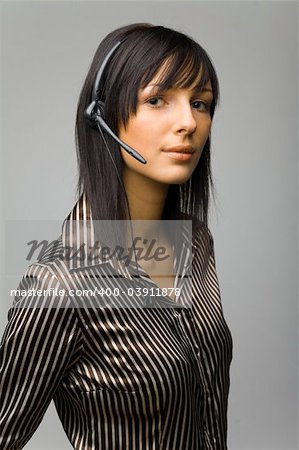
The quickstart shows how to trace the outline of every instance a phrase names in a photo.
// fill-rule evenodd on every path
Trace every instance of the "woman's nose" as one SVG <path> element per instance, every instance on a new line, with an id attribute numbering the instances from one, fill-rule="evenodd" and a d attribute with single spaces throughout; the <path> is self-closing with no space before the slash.
<path id="1" fill-rule="evenodd" d="M 197 127 L 197 123 L 194 117 L 194 111 L 191 106 L 189 102 L 187 103 L 183 103 L 177 106 L 176 111 L 175 121 L 174 124 L 175 132 L 180 133 L 185 132 L 185 134 L 193 134 Z"/>

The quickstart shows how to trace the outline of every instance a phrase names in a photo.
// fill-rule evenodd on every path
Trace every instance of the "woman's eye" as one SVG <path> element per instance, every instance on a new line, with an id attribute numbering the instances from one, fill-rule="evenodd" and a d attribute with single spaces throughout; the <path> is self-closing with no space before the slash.
<path id="1" fill-rule="evenodd" d="M 209 110 L 209 106 L 206 102 L 198 100 L 197 100 L 193 102 L 193 107 L 195 107 L 195 109 L 203 111 Z"/>
<path id="2" fill-rule="evenodd" d="M 150 106 L 157 107 L 161 106 L 163 101 L 162 97 L 152 97 L 146 101 Z"/>
<path id="3" fill-rule="evenodd" d="M 153 108 L 158 108 L 162 106 L 165 102 L 164 98 L 160 96 L 155 96 L 150 98 L 145 102 L 148 104 Z M 194 108 L 199 111 L 209 111 L 210 106 L 209 103 L 199 100 L 195 100 L 197 101 L 193 101 L 192 104 L 193 108 Z"/>

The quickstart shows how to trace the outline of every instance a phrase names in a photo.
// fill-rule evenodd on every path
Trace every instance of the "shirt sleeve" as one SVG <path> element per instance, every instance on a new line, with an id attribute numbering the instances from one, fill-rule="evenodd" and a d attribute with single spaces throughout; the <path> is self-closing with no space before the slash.
<path id="1" fill-rule="evenodd" d="M 8 321 L 0 345 L 0 450 L 13 450 L 22 449 L 29 440 L 39 425 L 51 401 L 54 394 L 66 372 L 73 363 L 75 357 L 79 339 L 78 322 L 76 312 L 68 303 L 58 280 L 47 267 L 36 264 L 29 267 L 18 287 L 19 294 L 15 298 L 12 306 L 8 312 Z"/>

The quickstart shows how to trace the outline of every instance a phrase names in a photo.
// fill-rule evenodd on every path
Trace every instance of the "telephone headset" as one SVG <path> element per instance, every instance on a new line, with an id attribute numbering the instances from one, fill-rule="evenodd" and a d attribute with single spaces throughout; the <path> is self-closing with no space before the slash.
<path id="1" fill-rule="evenodd" d="M 91 103 L 87 107 L 84 112 L 84 117 L 88 125 L 100 131 L 104 143 L 117 173 L 118 178 L 125 192 L 124 184 L 107 143 L 103 132 L 107 133 L 126 151 L 134 158 L 142 164 L 146 164 L 148 162 L 135 150 L 116 136 L 108 125 L 105 120 L 105 103 L 99 99 L 99 95 L 101 82 L 104 71 L 110 59 L 117 49 L 125 40 L 124 39 L 117 42 L 108 53 L 105 58 L 97 73 L 94 85 L 92 91 Z M 140 277 L 136 256 L 135 245 L 133 238 L 132 224 L 130 219 L 130 227 L 136 265 L 138 277 Z M 150 297 L 145 299 L 145 304 L 150 304 L 152 299 Z M 133 282 L 136 282 L 133 276 Z"/>
<path id="2" fill-rule="evenodd" d="M 147 162 L 139 153 L 124 142 L 116 136 L 108 125 L 105 120 L 105 103 L 99 99 L 99 93 L 102 76 L 105 69 L 110 59 L 115 52 L 118 47 L 126 40 L 118 41 L 108 53 L 105 58 L 97 74 L 93 88 L 92 93 L 92 101 L 86 109 L 84 113 L 84 117 L 89 125 L 94 128 L 98 128 L 102 135 L 105 144 L 109 152 L 110 153 L 102 132 L 103 130 L 107 133 L 117 142 L 133 157 L 140 162 L 146 164 Z"/>

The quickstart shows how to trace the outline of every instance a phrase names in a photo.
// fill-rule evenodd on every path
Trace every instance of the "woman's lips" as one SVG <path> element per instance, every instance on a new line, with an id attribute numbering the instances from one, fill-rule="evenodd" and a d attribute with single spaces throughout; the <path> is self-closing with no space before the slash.
<path id="1" fill-rule="evenodd" d="M 191 159 L 192 155 L 195 151 L 191 144 L 177 144 L 179 145 L 172 146 L 165 149 L 163 149 L 163 154 L 164 153 L 169 157 L 176 160 L 181 161 L 187 161 Z"/>
<path id="2" fill-rule="evenodd" d="M 164 154 L 173 159 L 175 159 L 181 161 L 187 161 L 191 159 L 193 155 L 193 153 L 179 152 L 163 151 Z"/>

